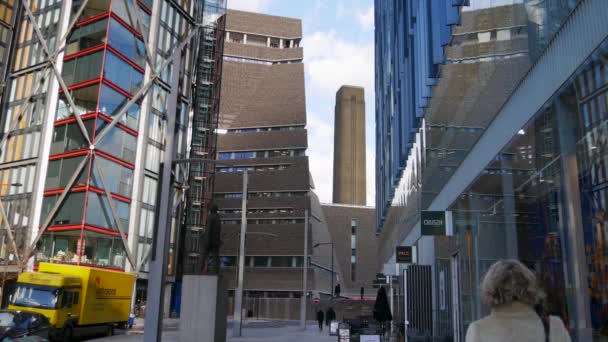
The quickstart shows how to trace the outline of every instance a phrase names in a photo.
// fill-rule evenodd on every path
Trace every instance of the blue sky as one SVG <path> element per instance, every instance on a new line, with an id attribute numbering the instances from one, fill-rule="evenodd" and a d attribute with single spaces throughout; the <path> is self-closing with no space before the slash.
<path id="1" fill-rule="evenodd" d="M 227 0 L 229 8 L 302 19 L 303 35 L 309 141 L 308 152 L 311 170 L 316 187 L 315 191 L 323 202 L 331 202 L 332 187 L 334 111 L 335 93 L 341 85 L 346 84 L 365 87 L 366 115 L 367 175 L 367 205 L 373 205 L 375 193 L 374 176 L 375 152 L 374 129 L 374 63 L 373 0 L 337 0 L 333 1 L 315 0 Z"/>

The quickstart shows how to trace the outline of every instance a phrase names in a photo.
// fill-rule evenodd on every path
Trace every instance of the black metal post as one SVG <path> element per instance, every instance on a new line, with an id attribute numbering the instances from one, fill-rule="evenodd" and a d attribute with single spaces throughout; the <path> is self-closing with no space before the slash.
<path id="1" fill-rule="evenodd" d="M 335 243 L 331 242 L 331 287 L 332 299 L 334 296 L 334 244 Z"/>

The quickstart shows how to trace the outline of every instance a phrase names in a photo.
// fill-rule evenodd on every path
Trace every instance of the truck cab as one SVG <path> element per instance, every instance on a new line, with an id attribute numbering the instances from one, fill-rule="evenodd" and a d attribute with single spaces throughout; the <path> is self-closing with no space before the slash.
<path id="1" fill-rule="evenodd" d="M 10 299 L 9 309 L 16 310 L 32 311 L 42 314 L 48 318 L 51 326 L 51 337 L 60 338 L 64 341 L 70 341 L 73 335 L 80 333 L 104 332 L 111 336 L 115 325 L 126 325 L 129 319 L 130 307 L 134 282 L 134 276 L 128 273 L 117 271 L 84 266 L 61 264 L 39 263 L 38 272 L 25 272 L 19 275 L 15 291 Z"/>
<path id="2" fill-rule="evenodd" d="M 79 302 L 81 297 L 82 283 L 79 277 L 60 274 L 42 273 L 24 273 L 19 276 L 17 285 L 14 293 L 10 299 L 9 309 L 14 310 L 22 310 L 36 312 L 45 315 L 49 320 L 52 328 L 61 329 L 71 322 L 76 323 L 80 314 L 80 307 Z"/>

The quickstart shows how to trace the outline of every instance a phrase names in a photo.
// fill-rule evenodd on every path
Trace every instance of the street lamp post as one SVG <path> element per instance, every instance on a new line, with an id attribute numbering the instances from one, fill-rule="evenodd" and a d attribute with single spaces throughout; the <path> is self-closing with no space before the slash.
<path id="1" fill-rule="evenodd" d="M 248 176 L 247 169 L 244 169 L 243 174 L 242 206 L 241 225 L 241 229 L 239 243 L 238 277 L 237 282 L 237 286 L 235 292 L 235 301 L 233 317 L 235 321 L 233 327 L 233 336 L 237 337 L 241 337 L 242 309 L 243 283 L 244 272 L 245 246 L 245 242 L 247 227 L 247 212 L 248 180 Z"/>
<path id="2" fill-rule="evenodd" d="M 318 243 L 313 246 L 313 248 L 315 248 L 324 245 L 331 245 L 331 287 L 330 291 L 331 297 L 332 299 L 334 296 L 334 247 L 334 242 L 329 242 L 325 243 Z"/>

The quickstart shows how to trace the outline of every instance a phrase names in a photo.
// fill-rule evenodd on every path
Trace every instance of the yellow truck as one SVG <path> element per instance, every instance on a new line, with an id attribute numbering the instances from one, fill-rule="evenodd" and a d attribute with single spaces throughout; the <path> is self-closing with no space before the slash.
<path id="1" fill-rule="evenodd" d="M 19 275 L 15 291 L 10 299 L 9 309 L 37 312 L 43 314 L 49 319 L 52 329 L 50 339 L 70 342 L 75 332 L 85 329 L 97 330 L 104 329 L 107 334 L 111 335 L 116 324 L 126 324 L 129 318 L 134 276 L 128 273 L 84 266 L 48 263 L 39 263 L 38 272 L 26 272 Z"/>

